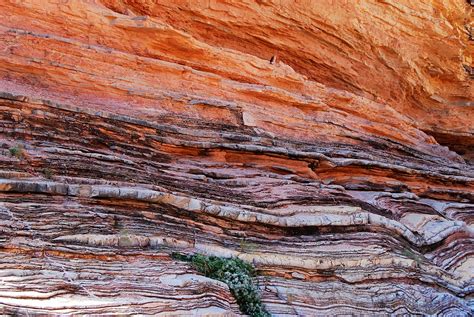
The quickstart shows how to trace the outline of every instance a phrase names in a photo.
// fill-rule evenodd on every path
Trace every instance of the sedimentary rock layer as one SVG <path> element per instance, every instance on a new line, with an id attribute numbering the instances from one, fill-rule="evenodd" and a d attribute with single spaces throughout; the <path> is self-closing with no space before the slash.
<path id="1" fill-rule="evenodd" d="M 469 41 L 471 5 L 462 1 L 415 3 L 407 1 L 316 2 L 226 1 L 215 2 L 79 1 L 21 1 L 0 2 L 0 279 L 0 312 L 8 314 L 184 314 L 239 315 L 239 307 L 225 284 L 199 275 L 189 264 L 170 258 L 172 252 L 238 257 L 255 265 L 259 274 L 256 280 L 265 308 L 273 315 L 399 314 L 472 315 L 473 274 L 474 172 L 473 161 L 474 117 L 472 80 L 463 65 L 472 65 Z M 268 62 L 276 54 L 276 63 Z"/>

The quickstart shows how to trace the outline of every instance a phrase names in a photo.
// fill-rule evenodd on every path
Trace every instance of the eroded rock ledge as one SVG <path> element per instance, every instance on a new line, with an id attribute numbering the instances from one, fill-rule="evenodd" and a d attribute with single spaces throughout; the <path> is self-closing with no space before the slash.
<path id="1" fill-rule="evenodd" d="M 464 31 L 472 8 L 464 1 L 424 4 L 401 1 L 365 1 L 360 4 L 320 4 L 320 10 L 309 4 L 238 1 L 191 5 L 174 1 L 164 4 L 144 1 L 25 1 L 0 2 L 0 200 L 0 312 L 7 314 L 159 314 L 240 315 L 238 306 L 225 284 L 199 275 L 189 264 L 171 259 L 172 252 L 238 257 L 253 264 L 259 270 L 258 285 L 265 306 L 272 315 L 409 314 L 473 315 L 473 254 L 474 192 L 472 80 L 462 69 L 472 52 Z M 277 52 L 275 65 L 267 60 Z"/>

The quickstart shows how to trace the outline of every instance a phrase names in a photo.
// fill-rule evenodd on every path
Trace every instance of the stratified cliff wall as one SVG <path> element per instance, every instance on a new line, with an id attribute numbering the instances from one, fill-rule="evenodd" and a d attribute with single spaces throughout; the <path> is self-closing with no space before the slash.
<path id="1" fill-rule="evenodd" d="M 238 257 L 253 264 L 258 271 L 257 283 L 264 306 L 273 315 L 340 315 L 433 314 L 460 316 L 473 314 L 474 134 L 473 8 L 468 1 L 350 0 L 255 0 L 158 1 L 144 0 L 1 0 L 0 13 L 0 312 L 7 314 L 159 314 L 240 315 L 239 307 L 225 283 L 204 277 L 187 263 L 171 258 L 171 252 Z"/>

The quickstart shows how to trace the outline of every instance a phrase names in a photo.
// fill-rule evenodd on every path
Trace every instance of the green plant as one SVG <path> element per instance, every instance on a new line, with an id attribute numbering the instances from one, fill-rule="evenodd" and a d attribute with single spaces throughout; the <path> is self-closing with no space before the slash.
<path id="1" fill-rule="evenodd" d="M 10 155 L 15 157 L 19 159 L 23 158 L 24 156 L 24 149 L 22 145 L 21 144 L 10 148 L 9 151 Z"/>
<path id="2" fill-rule="evenodd" d="M 201 254 L 189 255 L 185 255 L 173 252 L 172 257 L 178 260 L 190 262 L 195 269 L 207 277 L 219 280 L 227 284 L 231 292 L 236 299 L 240 309 L 244 313 L 253 316 L 261 317 L 270 315 L 265 309 L 260 299 L 257 288 L 254 284 L 252 279 L 256 274 L 254 268 L 249 264 L 237 258 L 223 258 L 212 256 L 206 256 Z"/>
<path id="3" fill-rule="evenodd" d="M 401 252 L 402 255 L 413 260 L 419 265 L 425 261 L 425 257 L 421 254 L 415 252 L 408 248 L 404 248 Z"/>
<path id="4" fill-rule="evenodd" d="M 52 179 L 53 174 L 52 170 L 48 168 L 44 168 L 43 171 L 43 176 L 44 174 L 45 178 L 50 179 Z"/>
<path id="5" fill-rule="evenodd" d="M 241 239 L 239 243 L 240 249 L 241 251 L 246 252 L 253 252 L 253 251 L 257 250 L 258 246 L 257 244 L 250 242 L 244 239 Z"/>

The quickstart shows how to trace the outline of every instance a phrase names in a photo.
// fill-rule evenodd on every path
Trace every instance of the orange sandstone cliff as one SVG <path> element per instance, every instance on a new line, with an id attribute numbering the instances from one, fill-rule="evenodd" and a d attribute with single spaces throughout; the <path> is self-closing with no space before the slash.
<path id="1" fill-rule="evenodd" d="M 474 34 L 473 7 L 468 0 L 348 0 L 0 0 L 0 313 L 10 314 L 240 315 L 239 306 L 225 283 L 202 276 L 191 264 L 170 257 L 171 252 L 241 258 L 257 268 L 256 284 L 266 310 L 273 315 L 351 315 L 430 314 L 465 316 L 473 315 L 474 230 Z"/>

